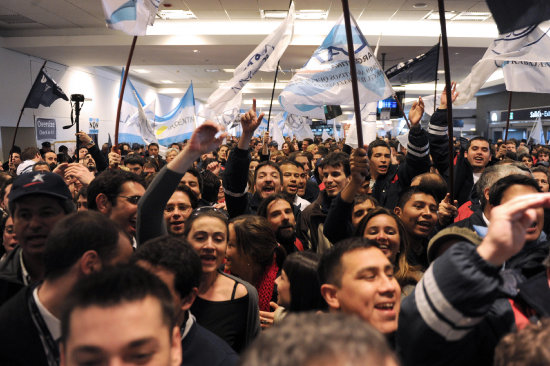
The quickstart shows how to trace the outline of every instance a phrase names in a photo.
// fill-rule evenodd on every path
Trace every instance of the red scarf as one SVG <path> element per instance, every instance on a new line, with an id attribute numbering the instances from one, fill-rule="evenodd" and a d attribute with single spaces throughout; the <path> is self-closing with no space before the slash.
<path id="1" fill-rule="evenodd" d="M 272 265 L 268 266 L 261 279 L 259 283 L 256 287 L 258 291 L 259 299 L 259 310 L 264 311 L 271 311 L 270 306 L 270 302 L 272 299 L 275 282 L 277 275 L 279 269 L 276 263 L 275 254 L 273 257 Z"/>

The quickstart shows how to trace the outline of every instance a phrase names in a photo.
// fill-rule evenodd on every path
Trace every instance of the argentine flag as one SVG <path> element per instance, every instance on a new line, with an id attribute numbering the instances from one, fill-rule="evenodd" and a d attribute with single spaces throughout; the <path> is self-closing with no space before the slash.
<path id="1" fill-rule="evenodd" d="M 185 94 L 177 106 L 166 116 L 156 116 L 155 121 L 155 133 L 160 145 L 167 146 L 175 142 L 181 142 L 190 138 L 196 126 L 195 106 L 195 102 L 193 84 L 191 83 Z"/>
<path id="2" fill-rule="evenodd" d="M 102 0 L 102 3 L 106 21 L 107 27 L 113 29 L 121 30 L 129 35 L 140 36 L 146 35 L 147 25 L 153 25 L 155 17 L 162 0 Z"/>
<path id="3" fill-rule="evenodd" d="M 284 109 L 291 114 L 315 118 L 325 119 L 323 105 L 347 105 L 352 104 L 353 98 L 346 36 L 343 15 L 304 67 L 297 72 L 279 96 L 279 102 Z M 387 98 L 393 94 L 392 88 L 371 49 L 353 17 L 351 17 L 351 23 L 360 101 L 361 105 Z"/>

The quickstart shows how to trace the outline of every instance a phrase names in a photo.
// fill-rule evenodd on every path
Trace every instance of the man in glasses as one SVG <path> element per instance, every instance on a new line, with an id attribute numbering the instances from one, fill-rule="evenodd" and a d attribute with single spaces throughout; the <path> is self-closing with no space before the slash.
<path id="1" fill-rule="evenodd" d="M 97 176 L 89 185 L 87 198 L 88 202 L 88 209 L 92 210 L 96 210 L 110 218 L 116 224 L 131 238 L 135 237 L 136 231 L 136 226 L 138 202 L 145 192 L 145 182 L 141 177 L 133 173 L 121 170 L 106 170 Z"/>

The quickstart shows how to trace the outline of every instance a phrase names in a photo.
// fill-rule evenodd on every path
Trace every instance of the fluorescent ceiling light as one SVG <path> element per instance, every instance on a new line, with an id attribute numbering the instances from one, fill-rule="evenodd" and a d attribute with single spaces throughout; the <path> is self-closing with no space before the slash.
<path id="1" fill-rule="evenodd" d="M 151 71 L 144 69 L 132 69 L 130 70 L 136 73 L 143 74 L 145 74 L 150 73 Z"/>
<path id="2" fill-rule="evenodd" d="M 225 72 L 230 73 L 234 73 L 235 69 L 221 69 Z"/>
<path id="3" fill-rule="evenodd" d="M 205 69 L 206 72 L 215 73 L 213 72 L 218 72 L 221 70 L 217 68 L 208 68 L 210 69 Z"/>
<path id="4" fill-rule="evenodd" d="M 458 21 L 484 21 L 490 18 L 492 13 L 488 12 L 462 12 L 453 18 L 454 21 L 460 20 Z"/>
<path id="5" fill-rule="evenodd" d="M 445 71 L 443 70 L 438 70 L 437 73 L 440 74 L 445 74 Z"/>
<path id="6" fill-rule="evenodd" d="M 439 20 L 439 12 L 437 11 L 433 11 L 433 10 L 427 14 L 423 19 L 428 20 Z M 449 20 L 454 18 L 456 15 L 456 13 L 452 11 L 446 11 L 445 14 L 445 19 Z"/>
<path id="7" fill-rule="evenodd" d="M 165 20 L 178 20 L 191 19 L 195 19 L 197 18 L 193 12 L 192 11 L 178 10 L 162 10 L 157 13 L 158 17 Z"/>
<path id="8" fill-rule="evenodd" d="M 304 20 L 322 20 L 327 19 L 328 15 L 328 10 L 312 9 L 305 9 L 296 11 L 296 18 Z M 260 10 L 261 17 L 265 19 L 282 19 L 286 17 L 289 11 L 286 10 Z"/>
<path id="9" fill-rule="evenodd" d="M 170 80 L 160 80 L 161 83 L 166 84 L 174 84 L 174 82 Z"/>

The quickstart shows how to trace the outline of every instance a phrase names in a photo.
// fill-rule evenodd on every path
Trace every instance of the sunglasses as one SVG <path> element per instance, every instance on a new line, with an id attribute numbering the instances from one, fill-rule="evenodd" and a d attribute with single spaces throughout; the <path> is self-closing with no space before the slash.
<path id="1" fill-rule="evenodd" d="M 137 205 L 142 196 L 135 195 L 133 196 L 124 196 L 121 195 L 117 196 L 126 199 L 126 201 L 134 205 Z"/>

